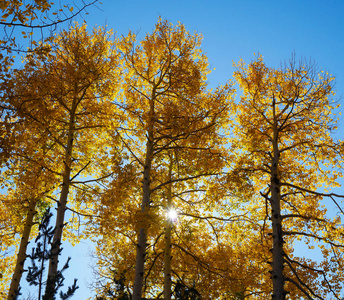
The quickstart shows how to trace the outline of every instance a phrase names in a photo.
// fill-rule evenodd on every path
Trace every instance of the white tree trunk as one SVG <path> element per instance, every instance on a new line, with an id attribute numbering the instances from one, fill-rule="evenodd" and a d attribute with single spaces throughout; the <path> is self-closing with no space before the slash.
<path id="1" fill-rule="evenodd" d="M 24 270 L 24 265 L 27 255 L 26 253 L 31 231 L 33 224 L 33 220 L 35 213 L 36 200 L 32 198 L 29 202 L 29 205 L 23 232 L 17 256 L 17 259 L 14 273 L 13 274 L 7 299 L 7 300 L 11 300 L 15 299 L 17 293 L 20 285 L 20 281 Z"/>
<path id="2" fill-rule="evenodd" d="M 52 293 L 54 286 L 54 277 L 56 276 L 58 269 L 59 257 L 58 253 L 60 252 L 63 231 L 65 214 L 68 197 L 70 186 L 71 181 L 70 181 L 72 158 L 73 142 L 74 138 L 75 126 L 75 115 L 77 99 L 73 100 L 73 106 L 70 117 L 68 133 L 66 145 L 65 156 L 63 164 L 64 164 L 64 168 L 62 188 L 58 204 L 57 211 L 55 227 L 55 231 L 53 239 L 52 257 L 49 262 L 48 276 L 45 295 L 48 297 L 47 300 L 53 300 L 54 295 Z"/>
<path id="3" fill-rule="evenodd" d="M 166 221 L 165 238 L 164 261 L 164 300 L 171 300 L 172 289 L 171 272 L 171 258 L 172 260 L 171 251 L 171 236 L 173 221 L 167 215 Z M 172 207 L 172 184 L 171 182 L 168 186 L 167 201 L 167 213 Z M 172 170 L 173 160 L 172 162 L 173 157 L 171 155 L 171 160 L 169 168 L 169 181 L 173 180 L 172 179 Z"/>
<path id="4" fill-rule="evenodd" d="M 143 174 L 143 193 L 141 207 L 141 212 L 143 217 L 148 211 L 150 204 L 150 194 L 151 168 L 153 157 L 153 128 L 154 104 L 152 100 L 150 107 L 150 118 L 148 126 L 148 137 L 146 145 L 146 154 L 144 167 Z M 136 256 L 135 275 L 133 291 L 133 300 L 141 300 L 142 296 L 142 292 L 144 275 L 144 266 L 146 258 L 147 238 L 148 220 L 144 220 L 144 225 L 139 228 L 138 232 L 137 249 Z"/>

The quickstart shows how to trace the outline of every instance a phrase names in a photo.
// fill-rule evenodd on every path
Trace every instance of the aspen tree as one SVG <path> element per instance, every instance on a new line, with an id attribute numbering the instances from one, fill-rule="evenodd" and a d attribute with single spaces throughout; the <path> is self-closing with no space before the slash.
<path id="1" fill-rule="evenodd" d="M 329 196 L 334 200 L 335 194 L 320 192 L 320 188 L 330 188 L 338 186 L 336 178 L 342 175 L 336 168 L 342 166 L 341 144 L 333 139 L 330 134 L 336 126 L 337 121 L 334 111 L 337 106 L 333 101 L 333 77 L 324 72 L 319 72 L 314 64 L 301 60 L 298 64 L 294 57 L 280 69 L 271 68 L 266 66 L 261 55 L 255 60 L 248 64 L 241 61 L 235 65 L 237 69 L 234 75 L 244 94 L 237 106 L 237 126 L 235 132 L 236 144 L 241 153 L 242 158 L 237 161 L 241 169 L 248 173 L 262 197 L 261 210 L 271 221 L 271 232 L 265 232 L 272 235 L 272 250 L 271 275 L 273 286 L 272 299 L 286 299 L 286 295 L 296 288 L 308 299 L 315 297 L 322 299 L 329 293 L 338 300 L 343 274 L 341 267 L 341 247 L 339 242 L 342 232 L 338 218 L 332 218 L 326 215 L 326 208 L 321 204 L 324 197 Z M 324 260 L 318 266 L 313 262 L 292 256 L 293 240 L 303 238 L 309 243 L 312 239 L 322 252 Z M 332 251 L 339 268 L 334 272 L 329 272 L 326 264 Z M 326 170 L 325 166 L 331 166 L 332 170 Z"/>
<path id="2" fill-rule="evenodd" d="M 157 229 L 164 226 L 160 220 L 159 213 L 162 191 L 169 185 L 166 175 L 168 157 L 167 153 L 184 147 L 194 151 L 190 156 L 195 155 L 202 150 L 210 155 L 213 150 L 216 155 L 221 138 L 216 136 L 217 131 L 226 120 L 230 99 L 233 92 L 230 84 L 219 88 L 212 92 L 206 90 L 206 75 L 208 71 L 206 58 L 200 49 L 200 35 L 190 35 L 181 23 L 174 27 L 166 21 L 159 20 L 153 33 L 148 35 L 135 47 L 135 37 L 131 33 L 121 41 L 120 47 L 124 60 L 123 67 L 124 73 L 123 98 L 115 103 L 123 112 L 123 121 L 114 134 L 124 143 L 128 164 L 121 167 L 112 185 L 113 196 L 107 192 L 107 197 L 103 197 L 103 203 L 109 205 L 109 211 L 104 211 L 105 206 L 98 208 L 105 213 L 103 224 L 113 232 L 113 229 L 125 239 L 133 241 L 137 232 L 135 279 L 127 273 L 133 268 L 122 269 L 126 264 L 119 266 L 118 274 L 126 273 L 126 277 L 134 281 L 134 298 L 141 299 L 143 290 L 149 291 L 145 275 L 145 260 L 153 261 L 148 252 L 152 249 L 147 243 L 153 242 Z M 186 173 L 180 178 L 175 178 L 172 183 L 208 175 L 197 173 L 194 169 L 193 173 Z M 116 249 L 116 253 L 121 253 L 120 257 L 131 257 L 132 251 Z M 140 210 L 135 214 L 140 196 Z M 140 182 L 143 173 L 142 186 L 135 184 Z M 127 175 L 129 179 L 130 185 L 124 179 Z M 130 211 L 118 209 L 124 207 Z M 107 245 L 111 240 L 104 241 Z M 126 258 L 126 263 L 132 261 Z M 213 173 L 213 168 L 208 174 Z"/>
<path id="3" fill-rule="evenodd" d="M 115 42 L 110 39 L 112 33 L 99 28 L 88 34 L 85 24 L 81 26 L 77 24 L 68 31 L 64 31 L 54 39 L 54 43 L 42 44 L 41 49 L 27 56 L 25 68 L 15 73 L 14 87 L 9 94 L 10 104 L 17 110 L 20 118 L 24 118 L 33 123 L 32 128 L 38 129 L 34 134 L 45 139 L 45 143 L 37 146 L 49 148 L 49 155 L 42 156 L 40 160 L 33 161 L 56 176 L 61 188 L 58 201 L 55 236 L 53 240 L 54 246 L 53 255 L 49 264 L 48 281 L 46 295 L 52 295 L 48 290 L 54 288 L 54 278 L 58 265 L 58 255 L 62 238 L 63 228 L 65 224 L 64 217 L 70 189 L 83 182 L 75 180 L 81 174 L 86 175 L 97 171 L 97 166 L 94 162 L 94 158 L 98 156 L 96 151 L 102 151 L 106 147 L 104 131 L 101 129 L 106 126 L 106 119 L 103 113 L 107 110 L 107 97 L 112 97 L 115 92 L 118 79 L 116 66 L 119 58 L 113 48 Z"/>
<path id="4" fill-rule="evenodd" d="M 41 160 L 41 155 L 45 150 L 37 148 L 37 145 L 44 143 L 32 126 L 32 122 L 26 122 L 17 115 L 13 114 L 12 118 L 17 120 L 15 123 L 15 130 L 13 134 L 14 139 L 11 143 L 11 147 L 6 149 L 5 168 L 2 173 L 2 178 L 3 182 L 6 187 L 6 198 L 2 201 L 6 201 L 5 205 L 8 215 L 3 218 L 12 219 L 12 223 L 15 227 L 13 237 L 20 235 L 20 243 L 16 258 L 15 270 L 12 275 L 10 291 L 6 290 L 7 299 L 13 299 L 18 290 L 22 274 L 24 270 L 24 265 L 26 258 L 26 251 L 30 238 L 30 234 L 36 218 L 36 214 L 44 204 L 43 200 L 47 194 L 51 193 L 56 187 L 54 174 L 45 169 L 37 162 Z M 14 247 L 16 238 L 13 238 L 12 244 L 4 243 Z M 11 230 L 5 227 L 0 229 L 4 232 Z M 5 284 L 5 280 L 1 281 Z M 48 156 L 47 153 L 43 154 Z"/>
<path id="5" fill-rule="evenodd" d="M 144 267 L 147 256 L 147 247 L 150 209 L 152 201 L 152 191 L 157 188 L 152 185 L 154 165 L 157 156 L 170 149 L 177 148 L 190 137 L 201 136 L 202 132 L 214 131 L 227 114 L 227 105 L 226 100 L 227 94 L 230 90 L 229 86 L 218 90 L 212 94 L 205 92 L 206 80 L 205 76 L 208 72 L 206 58 L 199 48 L 200 44 L 200 35 L 190 35 L 181 23 L 174 27 L 165 21 L 159 20 L 153 33 L 147 35 L 135 48 L 134 41 L 134 36 L 131 34 L 123 40 L 121 48 L 125 61 L 125 68 L 128 72 L 124 89 L 125 108 L 131 128 L 137 128 L 133 133 L 140 142 L 145 144 L 145 151 L 135 157 L 143 157 L 137 161 L 141 165 L 143 174 L 142 185 L 142 198 L 137 241 L 137 251 L 135 269 L 135 277 L 133 291 L 133 299 L 141 299 L 145 272 Z M 136 152 L 133 147 L 130 152 Z"/>

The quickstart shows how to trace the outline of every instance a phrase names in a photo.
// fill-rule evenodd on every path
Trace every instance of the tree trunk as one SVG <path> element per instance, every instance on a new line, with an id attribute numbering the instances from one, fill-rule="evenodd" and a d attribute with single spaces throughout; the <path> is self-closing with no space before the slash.
<path id="1" fill-rule="evenodd" d="M 164 300 L 171 300 L 171 296 L 172 292 L 171 289 L 172 285 L 171 276 L 171 238 L 172 226 L 173 220 L 167 216 L 166 221 L 165 239 L 164 260 Z M 172 207 L 172 184 L 171 182 L 168 186 L 167 203 L 167 214 L 169 211 Z M 173 157 L 171 155 L 171 160 L 169 170 L 169 181 L 173 180 L 172 179 L 172 161 Z"/>
<path id="2" fill-rule="evenodd" d="M 29 202 L 29 205 L 26 218 L 19 249 L 18 251 L 16 264 L 14 273 L 13 274 L 8 295 L 7 300 L 14 300 L 19 290 L 20 281 L 24 270 L 24 265 L 27 255 L 26 253 L 29 242 L 30 235 L 33 224 L 33 220 L 35 213 L 36 200 L 32 198 Z"/>
<path id="3" fill-rule="evenodd" d="M 279 170 L 279 157 L 280 155 L 278 147 L 278 130 L 275 115 L 275 100 L 274 98 L 273 107 L 274 120 L 273 133 L 273 155 L 271 169 L 271 209 L 272 231 L 273 243 L 272 254 L 273 258 L 272 267 L 272 272 L 273 292 L 272 299 L 277 300 L 285 300 L 284 277 L 283 273 L 284 265 L 283 237 L 282 230 L 281 205 L 280 183 Z"/>
<path id="4" fill-rule="evenodd" d="M 172 224 L 172 220 L 167 220 L 167 226 L 165 234 L 165 241 L 164 262 L 164 300 L 169 300 L 171 299 L 172 289 L 171 291 L 172 286 L 171 275 L 171 238 Z"/>
<path id="5" fill-rule="evenodd" d="M 142 292 L 144 273 L 144 266 L 146 253 L 147 243 L 147 225 L 142 225 L 139 229 L 136 258 L 135 272 L 135 276 L 133 294 L 133 300 L 141 300 L 142 296 Z M 152 144 L 149 140 L 147 143 L 147 149 L 145 162 L 143 184 L 143 195 L 141 209 L 142 216 L 149 211 L 150 193 L 150 180 L 152 148 Z"/>
<path id="6" fill-rule="evenodd" d="M 148 137 L 146 145 L 146 152 L 144 169 L 143 174 L 143 194 L 142 199 L 141 210 L 142 218 L 148 212 L 150 204 L 150 194 L 151 168 L 153 156 L 153 133 L 154 111 L 154 104 L 151 100 L 150 107 L 150 118 L 148 126 Z M 144 273 L 144 266 L 146 253 L 147 243 L 147 236 L 148 220 L 144 220 L 144 222 L 141 222 L 138 232 L 137 251 L 136 256 L 135 275 L 133 291 L 133 300 L 142 300 L 142 292 Z"/>
<path id="7" fill-rule="evenodd" d="M 56 218 L 55 231 L 53 239 L 52 250 L 52 256 L 49 261 L 49 265 L 48 276 L 45 293 L 47 300 L 54 300 L 55 278 L 58 270 L 59 254 L 61 245 L 64 223 L 65 212 L 67 203 L 70 185 L 70 180 L 72 157 L 73 143 L 75 127 L 75 111 L 76 107 L 75 106 L 71 113 L 67 141 L 67 145 L 65 153 L 64 168 L 62 188 L 58 205 Z"/>

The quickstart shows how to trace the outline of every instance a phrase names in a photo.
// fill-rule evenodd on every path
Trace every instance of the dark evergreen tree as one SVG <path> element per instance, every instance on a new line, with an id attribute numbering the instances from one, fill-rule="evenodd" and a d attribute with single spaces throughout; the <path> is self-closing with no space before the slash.
<path id="1" fill-rule="evenodd" d="M 63 267 L 53 278 L 49 278 L 50 282 L 44 282 L 43 278 L 45 267 L 45 263 L 48 262 L 52 255 L 54 249 L 59 248 L 57 255 L 60 255 L 63 248 L 57 247 L 60 245 L 57 245 L 52 242 L 55 230 L 52 226 L 49 226 L 52 213 L 50 213 L 50 209 L 47 209 L 39 226 L 39 233 L 35 241 L 36 247 L 32 249 L 32 254 L 28 256 L 30 257 L 32 266 L 28 268 L 27 282 L 31 285 L 38 286 L 38 300 L 55 300 L 55 297 L 58 291 L 63 285 L 64 279 L 63 272 L 69 268 L 69 262 L 71 258 L 69 257 Z M 66 293 L 60 291 L 60 299 L 65 300 L 69 299 L 79 287 L 76 284 L 78 279 L 74 279 L 73 285 L 69 287 Z M 43 285 L 47 285 L 53 288 L 45 290 L 46 291 L 42 298 L 42 291 Z"/>

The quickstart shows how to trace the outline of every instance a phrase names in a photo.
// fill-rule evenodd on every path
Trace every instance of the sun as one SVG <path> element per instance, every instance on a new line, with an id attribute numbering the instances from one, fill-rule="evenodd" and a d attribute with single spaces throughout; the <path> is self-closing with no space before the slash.
<path id="1" fill-rule="evenodd" d="M 171 221 L 176 221 L 178 216 L 178 215 L 175 209 L 172 208 L 168 210 L 167 215 L 168 219 L 173 220 Z"/>

